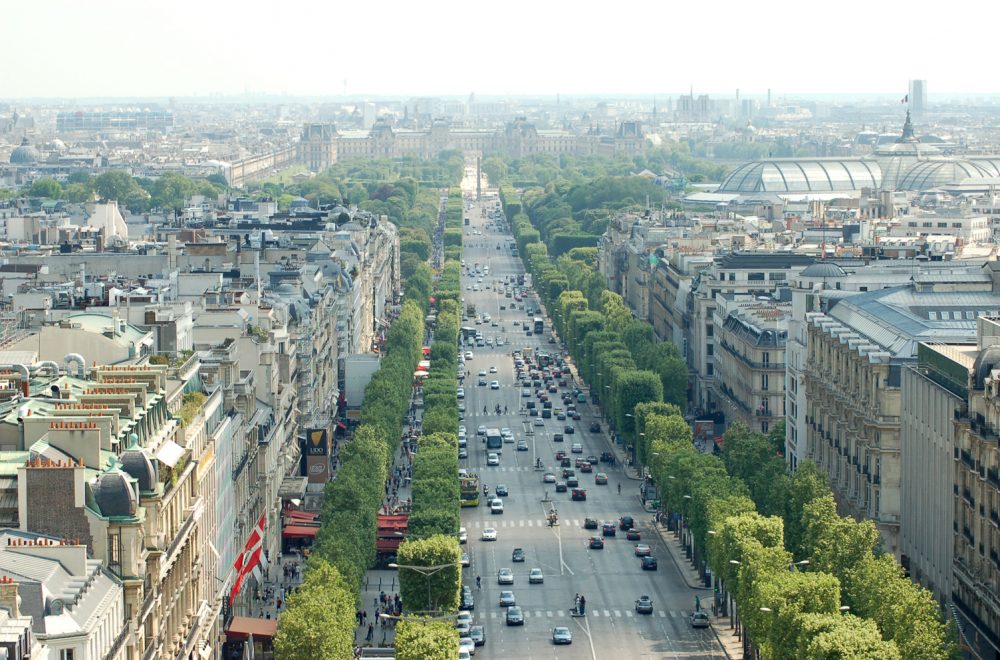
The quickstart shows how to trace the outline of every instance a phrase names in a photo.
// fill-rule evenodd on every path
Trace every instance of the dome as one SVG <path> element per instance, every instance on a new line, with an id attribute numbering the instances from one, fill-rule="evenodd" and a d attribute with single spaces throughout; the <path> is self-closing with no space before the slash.
<path id="1" fill-rule="evenodd" d="M 837 278 L 846 276 L 846 272 L 838 265 L 829 261 L 817 261 L 807 267 L 801 271 L 800 277 L 805 278 Z"/>
<path id="2" fill-rule="evenodd" d="M 736 168 L 725 180 L 716 192 L 723 193 L 777 193 L 846 192 L 879 187 L 882 173 L 874 162 L 858 159 L 769 159 L 746 163 Z"/>
<path id="3" fill-rule="evenodd" d="M 95 503 L 102 515 L 107 517 L 116 516 L 134 516 L 137 508 L 137 496 L 130 483 L 127 475 L 116 468 L 103 473 L 97 477 L 92 486 Z"/>
<path id="4" fill-rule="evenodd" d="M 50 142 L 46 145 L 49 150 L 56 151 L 60 152 L 68 150 L 66 145 L 60 138 L 55 138 Z"/>
<path id="5" fill-rule="evenodd" d="M 981 179 L 995 176 L 986 163 L 982 166 L 973 161 L 957 159 L 935 159 L 920 161 L 909 168 L 899 180 L 896 189 L 907 191 L 922 191 L 964 181 L 968 179 Z"/>
<path id="6" fill-rule="evenodd" d="M 123 471 L 136 480 L 141 493 L 154 491 L 158 480 L 157 473 L 153 463 L 142 449 L 134 445 L 123 451 L 120 457 Z"/>
<path id="7" fill-rule="evenodd" d="M 23 165 L 34 164 L 39 160 L 40 156 L 37 150 L 31 145 L 26 136 L 22 141 L 20 146 L 14 149 L 10 156 L 9 163 L 16 165 Z"/>

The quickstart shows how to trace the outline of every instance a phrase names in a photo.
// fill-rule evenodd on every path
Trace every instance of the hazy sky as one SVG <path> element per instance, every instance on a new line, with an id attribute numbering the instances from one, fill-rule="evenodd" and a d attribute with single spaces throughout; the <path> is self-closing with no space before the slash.
<path id="1" fill-rule="evenodd" d="M 1000 2 L 956 0 L 935 4 L 889 0 L 676 0 L 600 2 L 551 0 L 474 2 L 457 0 L 264 1 L 176 0 L 31 0 L 3 4 L 5 62 L 0 68 L 0 97 L 193 96 L 255 92 L 340 96 L 346 89 L 348 96 L 459 94 L 577 94 L 596 93 L 673 94 L 693 86 L 696 92 L 757 94 L 832 93 L 905 93 L 908 78 L 927 78 L 929 94 L 1000 93 L 992 67 L 996 59 L 990 28 L 1000 16 Z"/>

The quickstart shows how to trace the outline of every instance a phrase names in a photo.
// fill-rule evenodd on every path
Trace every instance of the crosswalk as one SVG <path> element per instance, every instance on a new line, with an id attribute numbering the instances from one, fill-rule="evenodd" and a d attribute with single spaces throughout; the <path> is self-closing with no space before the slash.
<path id="1" fill-rule="evenodd" d="M 463 522 L 463 526 L 469 529 L 494 528 L 495 529 L 514 528 L 533 527 L 547 527 L 548 523 L 544 518 L 536 519 L 516 519 L 504 518 L 500 516 L 496 516 L 492 518 L 484 520 L 475 520 Z M 584 519 L 559 519 L 559 526 L 583 527 Z M 598 535 L 599 530 L 589 530 Z"/>
<path id="2" fill-rule="evenodd" d="M 588 610 L 587 616 L 594 618 L 621 619 L 637 618 L 642 619 L 652 615 L 637 614 L 633 608 L 617 609 L 606 609 L 594 608 Z M 533 618 L 538 619 L 563 619 L 569 616 L 569 612 L 564 610 L 529 610 L 522 607 L 522 613 L 525 619 Z M 663 619 L 669 618 L 678 619 L 685 619 L 689 616 L 689 612 L 682 610 L 656 610 L 653 616 Z M 505 610 L 501 609 L 500 611 L 491 611 L 487 617 L 491 620 L 504 620 L 506 615 Z M 486 618 L 485 613 L 478 618 Z"/>

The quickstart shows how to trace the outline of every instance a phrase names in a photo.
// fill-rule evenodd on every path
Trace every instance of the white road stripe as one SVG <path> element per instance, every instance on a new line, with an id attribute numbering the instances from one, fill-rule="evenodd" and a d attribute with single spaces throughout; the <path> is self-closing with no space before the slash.
<path id="1" fill-rule="evenodd" d="M 596 617 L 600 617 L 600 611 L 595 609 L 592 613 L 593 616 Z"/>
<path id="2" fill-rule="evenodd" d="M 523 610 L 523 618 L 526 619 L 530 618 L 530 612 L 526 610 Z"/>
<path id="3" fill-rule="evenodd" d="M 666 613 L 663 611 L 662 610 L 658 611 L 658 613 L 661 618 L 665 618 L 666 617 Z"/>
<path id="4" fill-rule="evenodd" d="M 614 610 L 614 616 L 619 617 L 621 617 L 621 612 L 618 610 Z"/>
<path id="5" fill-rule="evenodd" d="M 610 617 L 611 615 L 609 611 L 605 609 L 603 612 L 605 617 Z"/>
<path id="6" fill-rule="evenodd" d="M 565 616 L 564 611 L 560 610 L 558 611 L 557 612 L 557 616 L 561 618 Z"/>
<path id="7" fill-rule="evenodd" d="M 536 610 L 535 613 L 535 617 L 540 618 L 542 617 L 542 612 L 538 610 Z M 549 616 L 551 616 L 551 613 L 549 613 Z"/>
<path id="8" fill-rule="evenodd" d="M 519 525 L 519 527 L 523 527 L 525 526 L 525 522 L 523 519 L 518 521 Z"/>
<path id="9" fill-rule="evenodd" d="M 627 618 L 631 618 L 633 615 L 633 611 L 631 610 L 625 610 L 625 615 Z"/>
<path id="10" fill-rule="evenodd" d="M 495 612 L 491 612 L 490 614 L 490 618 L 494 621 L 497 617 L 497 613 Z"/>

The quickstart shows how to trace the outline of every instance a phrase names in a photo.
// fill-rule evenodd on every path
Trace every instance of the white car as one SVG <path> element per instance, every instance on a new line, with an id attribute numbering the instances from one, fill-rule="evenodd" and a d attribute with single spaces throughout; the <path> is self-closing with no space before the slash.
<path id="1" fill-rule="evenodd" d="M 466 426 L 462 425 L 460 425 L 458 433 L 459 437 L 467 436 L 467 431 Z"/>
<path id="2" fill-rule="evenodd" d="M 465 395 L 464 390 L 464 388 L 460 387 L 458 388 L 457 389 L 457 398 L 460 399 L 464 399 Z"/>
<path id="3" fill-rule="evenodd" d="M 456 619 L 456 626 L 464 622 L 471 626 L 473 622 L 473 616 L 471 612 L 467 610 L 462 610 L 457 614 Z"/>
<path id="4" fill-rule="evenodd" d="M 534 426 L 539 427 L 545 426 L 544 425 L 544 421 L 540 418 L 536 417 L 533 422 Z"/>
<path id="5" fill-rule="evenodd" d="M 544 576 L 541 569 L 536 567 L 531 569 L 529 573 L 529 584 L 539 584 L 544 583 Z"/>
<path id="6" fill-rule="evenodd" d="M 530 388 L 523 388 L 520 396 L 526 398 L 531 397 L 532 393 Z"/>
<path id="7" fill-rule="evenodd" d="M 471 660 L 471 654 L 466 650 L 460 648 L 458 654 L 458 660 Z"/>
<path id="8" fill-rule="evenodd" d="M 487 456 L 487 466 L 499 466 L 500 462 L 499 455 L 491 451 Z"/>
<path id="9" fill-rule="evenodd" d="M 486 429 L 485 425 L 479 425 L 477 429 L 477 435 L 481 436 L 485 436 L 486 434 Z"/>
<path id="10" fill-rule="evenodd" d="M 464 359 L 467 360 L 472 360 L 473 358 L 473 353 L 470 351 L 466 351 L 464 355 Z"/>
<path id="11" fill-rule="evenodd" d="M 496 366 L 491 366 L 489 369 L 489 373 L 494 374 L 496 374 L 498 371 Z"/>
<path id="12" fill-rule="evenodd" d="M 480 377 L 485 377 L 487 374 L 486 370 L 480 370 L 477 375 Z"/>
<path id="13" fill-rule="evenodd" d="M 481 541 L 497 541 L 497 529 L 489 527 L 483 530 L 481 537 Z"/>
<path id="14" fill-rule="evenodd" d="M 493 380 L 491 381 L 490 382 L 490 389 L 493 390 L 498 390 L 500 389 L 500 385 L 498 381 L 499 380 Z"/>
<path id="15" fill-rule="evenodd" d="M 469 654 L 470 656 L 475 654 L 475 644 L 473 640 L 466 636 L 460 637 L 459 648 L 460 655 L 463 651 Z"/>
<path id="16" fill-rule="evenodd" d="M 498 585 L 510 585 L 514 584 L 514 574 L 510 568 L 501 568 L 498 572 Z"/>
<path id="17" fill-rule="evenodd" d="M 460 527 L 459 534 L 459 541 L 461 545 L 467 543 L 468 535 L 467 531 L 465 527 Z"/>
<path id="18" fill-rule="evenodd" d="M 504 505 L 502 500 L 496 497 L 490 504 L 490 510 L 491 514 L 503 514 L 504 510 Z"/>

